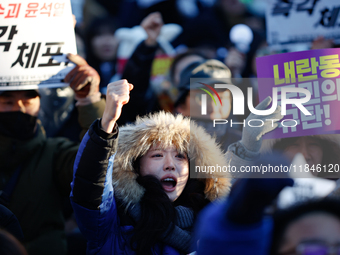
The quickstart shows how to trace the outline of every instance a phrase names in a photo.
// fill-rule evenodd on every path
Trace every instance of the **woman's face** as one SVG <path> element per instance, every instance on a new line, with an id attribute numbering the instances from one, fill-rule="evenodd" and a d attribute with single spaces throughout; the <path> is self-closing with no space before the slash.
<path id="1" fill-rule="evenodd" d="M 301 153 L 304 157 L 309 166 L 320 164 L 322 163 L 323 153 L 322 146 L 319 140 L 315 138 L 306 136 L 305 137 L 301 137 L 294 142 L 290 145 L 288 145 L 284 151 L 284 153 L 291 161 L 297 153 Z"/>
<path id="2" fill-rule="evenodd" d="M 102 61 L 112 61 L 116 56 L 117 48 L 119 43 L 118 39 L 114 36 L 115 35 L 110 33 L 106 33 L 104 34 L 98 35 L 93 38 L 91 42 L 94 55 Z"/>
<path id="3" fill-rule="evenodd" d="M 184 189 L 188 180 L 189 174 L 189 165 L 188 158 L 186 154 L 182 154 L 178 152 L 175 146 L 171 146 L 164 149 L 159 146 L 152 146 L 148 151 L 140 160 L 140 172 L 141 176 L 150 175 L 155 177 L 160 180 L 163 188 L 166 193 L 171 201 L 174 201 L 180 196 Z"/>

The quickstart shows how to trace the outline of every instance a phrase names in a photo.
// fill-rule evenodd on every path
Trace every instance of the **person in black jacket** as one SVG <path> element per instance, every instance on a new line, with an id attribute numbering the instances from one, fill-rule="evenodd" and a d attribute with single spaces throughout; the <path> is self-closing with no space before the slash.
<path id="1" fill-rule="evenodd" d="M 127 63 L 121 78 L 125 79 L 135 85 L 134 90 L 131 91 L 130 95 L 132 103 L 127 105 L 118 121 L 120 125 L 133 122 L 136 118 L 137 115 L 142 116 L 148 113 L 160 110 L 160 107 L 158 103 L 157 97 L 150 85 L 150 80 L 152 64 L 156 54 L 156 51 L 160 48 L 157 39 L 160 33 L 160 31 L 163 25 L 163 21 L 160 13 L 156 12 L 149 15 L 142 21 L 141 25 L 147 33 L 147 39 L 141 42 L 137 47 Z"/>
<path id="2" fill-rule="evenodd" d="M 47 138 L 42 125 L 37 117 L 40 109 L 40 97 L 38 90 L 7 90 L 0 92 L 0 191 L 0 203 L 9 208 L 18 219 L 24 234 L 24 245 L 29 253 L 37 255 L 53 254 L 60 255 L 66 254 L 67 248 L 65 235 L 62 199 L 69 193 L 74 161 L 79 147 L 78 143 L 70 141 L 63 137 Z M 85 134 L 91 122 L 101 115 L 106 104 L 99 91 L 99 75 L 84 59 L 77 55 L 69 54 L 68 59 L 78 65 L 66 75 L 65 80 L 75 92 L 77 101 L 76 105 L 79 110 L 79 122 Z"/>

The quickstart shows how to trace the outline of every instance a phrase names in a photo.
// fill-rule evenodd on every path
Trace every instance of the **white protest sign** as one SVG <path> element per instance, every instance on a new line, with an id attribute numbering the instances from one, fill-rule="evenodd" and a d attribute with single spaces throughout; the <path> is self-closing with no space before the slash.
<path id="1" fill-rule="evenodd" d="M 62 81 L 67 73 L 74 67 L 74 64 L 68 62 L 66 56 L 67 53 L 77 54 L 75 39 L 72 14 L 70 0 L 35 0 L 31 2 L 24 0 L 0 0 L 0 90 L 14 90 L 33 89 L 45 87 L 59 87 L 68 85 Z"/>
<path id="2" fill-rule="evenodd" d="M 306 171 L 298 172 L 290 171 L 290 177 L 294 179 L 294 185 L 291 187 L 287 187 L 282 190 L 278 196 L 277 203 L 278 208 L 286 208 L 297 203 L 305 201 L 312 199 L 325 197 L 331 193 L 335 189 L 336 185 L 336 181 L 316 177 L 312 175 L 311 171 Z M 291 164 L 294 166 L 305 166 L 307 163 L 304 157 L 300 152 L 294 158 Z"/>
<path id="3" fill-rule="evenodd" d="M 267 40 L 270 46 L 272 46 L 278 49 L 289 49 L 292 45 L 301 44 L 310 44 L 317 36 L 322 36 L 328 39 L 340 40 L 340 29 L 339 25 L 340 21 L 340 0 L 267 0 L 266 18 Z"/>

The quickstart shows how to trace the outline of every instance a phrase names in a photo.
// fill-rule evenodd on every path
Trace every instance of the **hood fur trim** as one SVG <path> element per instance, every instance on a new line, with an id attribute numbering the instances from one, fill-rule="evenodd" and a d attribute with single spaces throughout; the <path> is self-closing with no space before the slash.
<path id="1" fill-rule="evenodd" d="M 175 145 L 179 151 L 187 153 L 191 162 L 199 166 L 222 165 L 227 165 L 223 153 L 212 137 L 188 118 L 185 118 L 181 115 L 175 116 L 169 113 L 163 112 L 138 118 L 134 124 L 124 126 L 119 129 L 119 136 L 117 154 L 114 161 L 113 174 L 113 185 L 115 190 L 115 194 L 127 206 L 139 202 L 144 193 L 144 189 L 136 182 L 137 174 L 133 167 L 134 161 L 139 157 L 144 155 L 153 145 L 160 144 L 165 147 Z M 199 179 L 206 183 L 205 193 L 207 198 L 211 201 L 228 193 L 231 179 L 225 173 L 213 175 L 204 172 L 206 179 Z"/>

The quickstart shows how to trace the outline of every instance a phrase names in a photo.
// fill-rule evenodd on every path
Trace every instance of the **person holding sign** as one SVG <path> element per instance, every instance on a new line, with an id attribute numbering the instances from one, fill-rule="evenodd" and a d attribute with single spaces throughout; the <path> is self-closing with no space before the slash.
<path id="1" fill-rule="evenodd" d="M 74 178 L 71 184 L 71 201 L 79 227 L 87 240 L 87 254 L 187 254 L 192 251 L 191 246 L 192 229 L 196 214 L 209 202 L 227 194 L 230 183 L 227 173 L 202 173 L 199 178 L 189 178 L 189 163 L 204 167 L 215 165 L 223 166 L 227 165 L 222 152 L 215 141 L 204 130 L 193 122 L 181 115 L 175 116 L 169 113 L 161 112 L 138 118 L 135 123 L 118 128 L 117 121 L 121 114 L 123 106 L 128 103 L 130 91 L 133 87 L 127 80 L 121 80 L 108 84 L 107 104 L 102 118 L 94 122 L 83 139 L 74 166 Z"/>
<path id="2" fill-rule="evenodd" d="M 0 188 L 1 192 L 0 203 L 8 207 L 17 217 L 24 233 L 24 243 L 29 254 L 43 255 L 48 254 L 62 255 L 66 253 L 66 242 L 64 230 L 64 222 L 62 210 L 62 198 L 69 194 L 73 165 L 79 145 L 64 138 L 46 138 L 43 128 L 37 117 L 40 107 L 40 101 L 39 92 L 35 90 L 25 90 L 9 91 L 0 91 Z M 105 104 L 99 92 L 99 75 L 85 60 L 78 55 L 69 54 L 68 59 L 77 65 L 66 75 L 65 80 L 75 92 L 76 96 L 80 124 L 85 131 L 90 123 L 102 114 Z"/>
<path id="3" fill-rule="evenodd" d="M 242 132 L 242 136 L 241 140 L 229 146 L 226 156 L 232 165 L 239 167 L 252 165 L 255 159 L 262 155 L 269 155 L 276 151 L 284 154 L 291 162 L 296 154 L 301 153 L 306 161 L 304 165 L 295 165 L 291 167 L 291 172 L 304 174 L 305 172 L 309 172 L 315 176 L 331 179 L 338 179 L 340 163 L 338 156 L 340 152 L 340 136 L 336 134 L 330 134 L 292 137 L 288 138 L 268 139 L 263 139 L 264 135 L 274 130 L 278 127 L 278 123 L 284 116 L 280 114 L 281 108 L 280 106 L 270 115 L 259 116 L 251 113 L 244 122 L 248 124 L 252 120 L 262 120 L 264 124 L 261 126 L 253 126 L 246 124 Z M 271 102 L 271 98 L 267 97 L 255 108 L 258 110 L 266 110 Z"/>
<path id="4" fill-rule="evenodd" d="M 291 170 L 295 173 L 301 173 L 308 172 L 316 176 L 331 179 L 339 179 L 340 163 L 339 157 L 340 149 L 340 143 L 338 113 L 339 77 L 340 73 L 339 50 L 334 48 L 322 48 L 327 46 L 327 41 L 321 39 L 319 42 L 321 49 L 297 52 L 291 52 L 260 57 L 256 59 L 259 91 L 259 99 L 262 100 L 269 96 L 273 96 L 273 103 L 278 102 L 282 107 L 282 113 L 284 117 L 278 127 L 272 128 L 272 132 L 265 134 L 263 144 L 261 139 L 264 134 L 260 132 L 264 127 L 253 127 L 245 126 L 244 135 L 248 134 L 249 142 L 242 138 L 242 145 L 249 151 L 263 154 L 278 150 L 284 153 L 291 160 L 295 154 L 300 153 L 304 156 L 307 164 L 299 165 L 292 165 Z M 259 135 L 251 135 L 259 130 Z M 256 115 L 249 119 L 258 119 Z M 270 119 L 268 124 L 272 125 Z M 261 118 L 265 120 L 270 118 Z"/>

